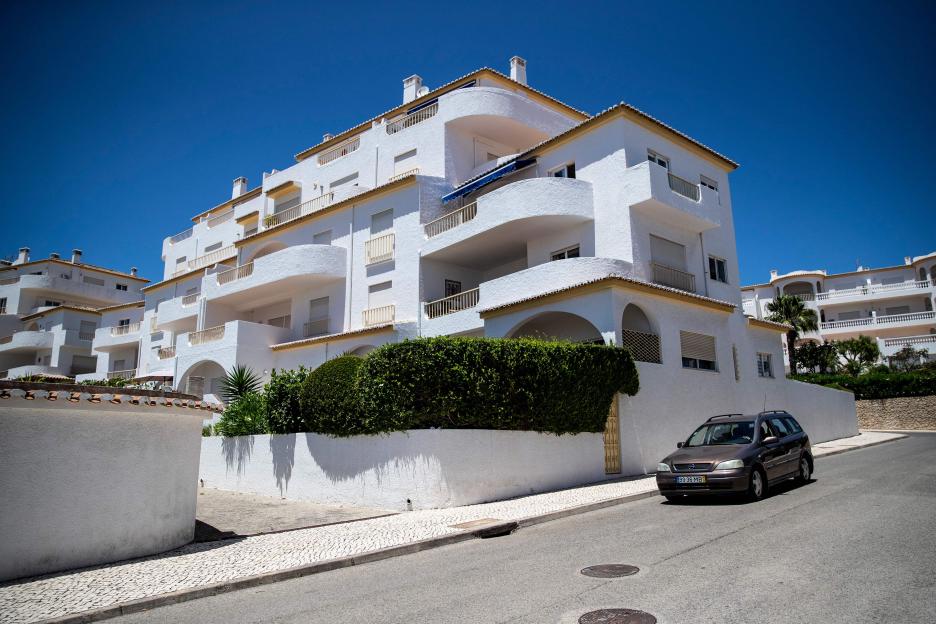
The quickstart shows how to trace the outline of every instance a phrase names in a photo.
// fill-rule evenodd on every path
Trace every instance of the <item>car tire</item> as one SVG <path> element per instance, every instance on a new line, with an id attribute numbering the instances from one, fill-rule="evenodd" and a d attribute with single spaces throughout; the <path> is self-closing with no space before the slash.
<path id="1" fill-rule="evenodd" d="M 754 468 L 751 473 L 747 495 L 748 499 L 752 501 L 758 501 L 764 498 L 767 492 L 767 480 L 763 471 L 759 468 Z"/>
<path id="2" fill-rule="evenodd" d="M 680 496 L 676 495 L 671 495 L 663 494 L 664 498 L 669 502 L 673 503 L 678 502 L 681 498 Z"/>
<path id="3" fill-rule="evenodd" d="M 796 479 L 798 483 L 807 483 L 811 480 L 812 474 L 811 465 L 809 459 L 806 455 L 803 455 L 800 460 L 798 473 Z"/>

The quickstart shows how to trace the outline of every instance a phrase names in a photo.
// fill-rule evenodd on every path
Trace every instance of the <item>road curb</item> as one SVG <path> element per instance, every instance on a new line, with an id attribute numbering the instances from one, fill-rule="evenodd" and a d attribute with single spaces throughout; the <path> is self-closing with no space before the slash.
<path id="1" fill-rule="evenodd" d="M 896 437 L 869 443 L 859 446 L 847 447 L 831 450 L 815 457 L 815 459 L 820 459 L 851 451 L 864 449 L 896 441 L 907 438 L 907 435 L 902 435 Z"/>

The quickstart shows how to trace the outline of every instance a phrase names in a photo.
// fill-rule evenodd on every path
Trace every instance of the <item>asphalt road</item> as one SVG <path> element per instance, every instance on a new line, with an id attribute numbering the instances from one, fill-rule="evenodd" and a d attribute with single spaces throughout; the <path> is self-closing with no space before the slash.
<path id="1" fill-rule="evenodd" d="M 539 624 L 576 622 L 581 614 L 598 608 L 633 608 L 653 614 L 661 624 L 676 623 L 936 623 L 936 434 L 915 434 L 911 438 L 817 460 L 815 480 L 807 485 L 778 487 L 767 500 L 752 504 L 715 503 L 675 505 L 656 497 L 527 528 L 509 536 L 461 543 L 421 553 L 160 608 L 118 619 L 119 624 L 151 622 L 393 623 L 508 622 Z M 641 568 L 636 576 L 607 580 L 589 578 L 578 573 L 582 567 L 603 563 L 627 563 Z"/>

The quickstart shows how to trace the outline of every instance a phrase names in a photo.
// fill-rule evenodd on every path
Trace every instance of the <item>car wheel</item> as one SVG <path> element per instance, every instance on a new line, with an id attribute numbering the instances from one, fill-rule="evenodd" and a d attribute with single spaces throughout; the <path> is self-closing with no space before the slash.
<path id="1" fill-rule="evenodd" d="M 801 483 L 808 483 L 810 480 L 812 475 L 809 460 L 807 456 L 803 455 L 800 460 L 799 472 L 797 476 L 797 480 Z"/>
<path id="2" fill-rule="evenodd" d="M 679 501 L 681 497 L 676 495 L 669 495 L 663 494 L 664 498 L 669 502 L 675 502 Z"/>
<path id="3" fill-rule="evenodd" d="M 766 495 L 767 489 L 767 482 L 762 469 L 754 468 L 751 473 L 748 491 L 748 498 L 753 501 L 761 500 Z"/>

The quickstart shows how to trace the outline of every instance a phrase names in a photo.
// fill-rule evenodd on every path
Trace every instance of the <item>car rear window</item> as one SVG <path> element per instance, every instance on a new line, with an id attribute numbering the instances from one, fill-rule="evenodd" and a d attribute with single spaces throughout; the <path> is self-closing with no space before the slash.
<path id="1" fill-rule="evenodd" d="M 792 434 L 788 428 L 784 420 L 779 417 L 775 417 L 770 419 L 771 424 L 774 429 L 778 434 L 779 437 L 784 437 Z"/>
<path id="2" fill-rule="evenodd" d="M 754 434 L 754 421 L 735 421 L 722 423 L 708 423 L 698 428 L 688 439 L 686 446 L 730 445 L 747 444 L 752 442 Z"/>
<path id="3" fill-rule="evenodd" d="M 802 428 L 796 420 L 792 416 L 788 416 L 783 418 L 787 425 L 789 430 L 793 433 L 798 433 L 802 432 Z"/>

